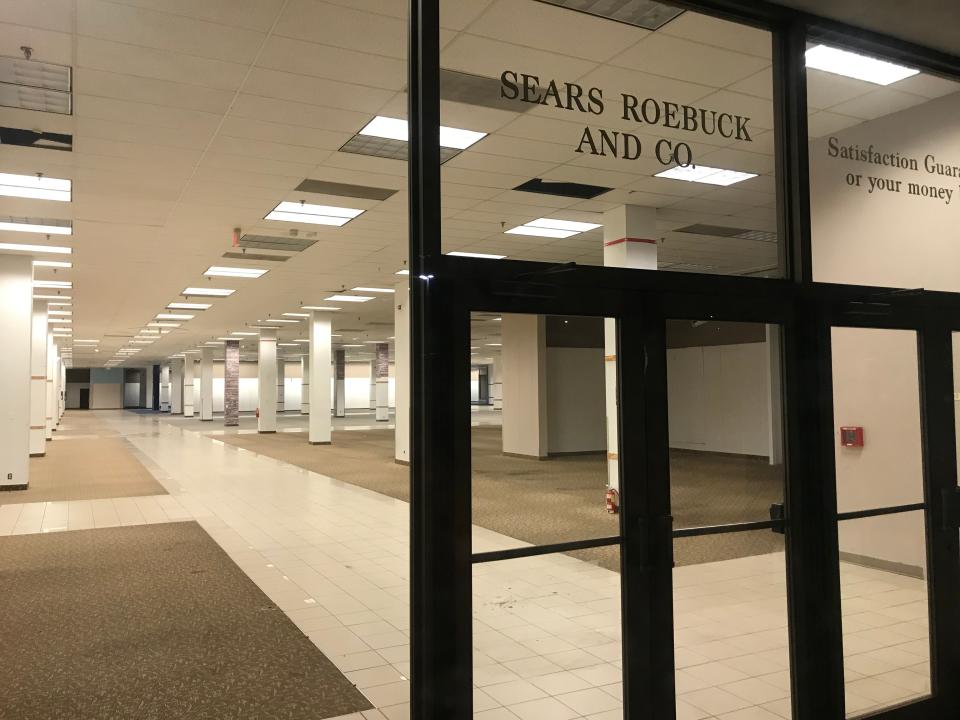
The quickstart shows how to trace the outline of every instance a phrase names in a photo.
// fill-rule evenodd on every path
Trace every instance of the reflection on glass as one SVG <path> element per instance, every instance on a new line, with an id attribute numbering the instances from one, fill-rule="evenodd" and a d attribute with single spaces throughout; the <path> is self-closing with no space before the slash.
<path id="1" fill-rule="evenodd" d="M 622 717 L 620 574 L 565 555 L 547 555 L 473 565 L 474 667 L 474 712 L 503 707 L 519 718 L 559 718 L 600 717 L 609 720 Z"/>
<path id="2" fill-rule="evenodd" d="M 716 525 L 768 519 L 771 504 L 782 502 L 784 478 L 780 376 L 779 327 L 755 323 L 672 320 L 667 324 L 667 353 L 671 496 L 672 511 L 676 528 Z M 770 536 L 767 544 L 771 550 L 783 548 L 780 536 Z M 737 556 L 736 543 L 727 538 L 725 545 L 731 557 Z"/>
<path id="3" fill-rule="evenodd" d="M 836 475 L 838 508 L 840 512 L 923 502 L 923 486 L 917 348 L 916 333 L 912 331 L 864 328 L 832 328 L 833 397 L 834 401 Z"/>
<path id="4" fill-rule="evenodd" d="M 471 325 L 471 363 L 478 378 L 489 377 L 493 398 L 489 404 L 476 404 L 472 416 L 472 511 L 474 524 L 485 530 L 483 535 L 475 536 L 474 552 L 531 544 L 536 545 L 618 535 L 619 515 L 607 512 L 606 493 L 610 467 L 615 465 L 607 444 L 607 395 L 616 389 L 607 387 L 607 374 L 604 344 L 604 318 L 474 313 Z M 613 549 L 601 548 L 582 552 L 611 571 L 619 569 Z"/>
<path id="5" fill-rule="evenodd" d="M 838 529 L 841 565 L 844 663 L 847 717 L 853 717 L 926 696 L 930 693 L 929 626 L 926 572 L 927 564 L 923 511 L 905 513 L 842 521 Z"/>
<path id="6" fill-rule="evenodd" d="M 675 539 L 674 551 L 679 566 L 674 571 L 675 655 L 678 718 L 791 718 L 791 697 L 785 555 L 782 550 L 771 551 L 768 541 L 772 531 L 752 531 L 741 533 Z M 739 549 L 752 548 L 751 553 L 730 559 L 723 545 L 732 544 Z"/>

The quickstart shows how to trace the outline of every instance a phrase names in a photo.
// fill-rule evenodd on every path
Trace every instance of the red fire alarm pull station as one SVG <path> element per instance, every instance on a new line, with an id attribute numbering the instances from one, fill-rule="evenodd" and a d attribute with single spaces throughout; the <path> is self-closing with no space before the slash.
<path id="1" fill-rule="evenodd" d="M 849 426 L 840 428 L 840 442 L 842 447 L 864 447 L 864 436 L 863 427 Z"/>

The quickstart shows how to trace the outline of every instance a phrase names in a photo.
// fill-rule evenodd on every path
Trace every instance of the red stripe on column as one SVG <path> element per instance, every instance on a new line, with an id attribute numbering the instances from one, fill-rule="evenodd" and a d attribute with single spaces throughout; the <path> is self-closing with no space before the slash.
<path id="1" fill-rule="evenodd" d="M 626 242 L 630 242 L 650 244 L 656 244 L 656 239 L 634 238 L 628 237 L 618 239 L 606 242 L 605 245 L 607 247 L 615 245 Z"/>

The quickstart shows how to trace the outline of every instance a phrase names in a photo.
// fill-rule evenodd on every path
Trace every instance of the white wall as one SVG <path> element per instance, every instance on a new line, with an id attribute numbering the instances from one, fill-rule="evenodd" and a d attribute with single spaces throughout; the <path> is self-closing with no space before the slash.
<path id="1" fill-rule="evenodd" d="M 536 315 L 504 314 L 501 324 L 503 375 L 503 391 L 504 395 L 502 421 L 503 453 L 536 457 L 545 457 L 548 452 L 548 426 L 546 380 L 545 318 Z"/>
<path id="2" fill-rule="evenodd" d="M 0 322 L 4 346 L 0 356 L 0 376 L 3 401 L 0 405 L 0 485 L 23 485 L 28 483 L 28 471 L 30 414 L 31 334 L 33 301 L 32 296 L 32 262 L 29 256 L 0 255 Z"/>
<path id="3" fill-rule="evenodd" d="M 93 383 L 90 387 L 90 409 L 123 409 L 123 383 Z"/>
<path id="4" fill-rule="evenodd" d="M 604 352 L 603 348 L 546 347 L 546 397 L 548 449 L 549 454 L 577 452 L 606 451 L 606 430 Z"/>
<path id="5" fill-rule="evenodd" d="M 704 451 L 754 455 L 768 457 L 770 452 L 769 379 L 769 357 L 766 342 L 667 349 L 669 429 L 670 447 Z"/>

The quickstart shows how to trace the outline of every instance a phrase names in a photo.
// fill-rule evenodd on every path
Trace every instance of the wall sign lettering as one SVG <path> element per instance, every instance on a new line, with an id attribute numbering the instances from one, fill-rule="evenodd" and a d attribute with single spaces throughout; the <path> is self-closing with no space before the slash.
<path id="1" fill-rule="evenodd" d="M 620 92 L 612 106 L 624 121 L 654 127 L 660 127 L 747 142 L 752 142 L 749 125 L 750 118 L 726 112 L 683 104 L 653 97 L 641 98 L 633 94 Z M 504 99 L 553 107 L 560 110 L 600 116 L 607 110 L 609 98 L 605 98 L 603 89 L 550 79 L 542 80 L 539 76 L 507 70 L 501 74 L 500 96 Z M 645 151 L 640 137 L 628 132 L 585 126 L 575 152 L 633 160 L 638 159 Z M 653 145 L 652 156 L 665 166 L 677 165 L 684 167 L 694 164 L 693 153 L 688 143 L 662 137 Z"/>

